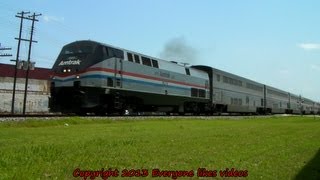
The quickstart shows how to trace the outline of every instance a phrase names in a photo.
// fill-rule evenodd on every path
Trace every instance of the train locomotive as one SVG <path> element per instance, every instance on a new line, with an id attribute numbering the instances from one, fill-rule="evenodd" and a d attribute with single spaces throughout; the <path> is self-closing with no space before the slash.
<path id="1" fill-rule="evenodd" d="M 313 101 L 254 81 L 223 71 L 207 66 L 198 65 L 194 66 L 186 66 L 176 62 L 163 60 L 132 51 L 102 43 L 88 40 L 73 42 L 64 46 L 52 68 L 53 74 L 51 82 L 50 110 L 54 112 L 85 114 L 91 112 L 98 115 L 149 112 L 205 114 L 230 112 L 241 113 L 304 113 L 309 114 L 320 113 L 320 104 Z"/>

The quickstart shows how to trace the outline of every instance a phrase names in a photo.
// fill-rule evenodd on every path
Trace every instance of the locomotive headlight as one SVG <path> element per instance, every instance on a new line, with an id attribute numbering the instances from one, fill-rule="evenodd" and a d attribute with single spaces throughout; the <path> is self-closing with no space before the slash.
<path id="1" fill-rule="evenodd" d="M 78 75 L 76 75 L 76 79 L 79 79 L 81 77 Z"/>
<path id="2" fill-rule="evenodd" d="M 63 69 L 63 72 L 67 72 L 67 70 L 65 69 Z"/>
<path id="3" fill-rule="evenodd" d="M 68 69 L 68 72 L 71 72 L 71 69 Z"/>

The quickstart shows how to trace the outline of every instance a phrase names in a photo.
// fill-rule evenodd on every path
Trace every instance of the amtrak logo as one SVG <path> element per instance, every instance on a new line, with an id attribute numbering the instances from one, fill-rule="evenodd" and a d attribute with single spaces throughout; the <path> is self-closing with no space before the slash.
<path id="1" fill-rule="evenodd" d="M 77 59 L 77 57 L 68 57 L 66 61 L 63 61 L 63 60 L 58 64 L 59 66 L 68 65 L 80 65 L 81 61 L 82 60 Z"/>

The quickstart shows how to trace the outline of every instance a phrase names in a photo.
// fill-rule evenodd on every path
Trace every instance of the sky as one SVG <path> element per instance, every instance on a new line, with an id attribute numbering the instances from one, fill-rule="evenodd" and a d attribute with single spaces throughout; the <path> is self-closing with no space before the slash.
<path id="1" fill-rule="evenodd" d="M 16 0 L 0 1 L 0 42 L 2 47 L 11 47 L 13 51 L 5 51 L 14 57 L 0 57 L 0 63 L 12 63 L 9 59 L 15 59 L 17 46 L 17 41 L 13 38 L 18 37 L 20 20 L 14 16 L 19 12 L 28 11 L 43 14 L 38 17 L 39 21 L 35 23 L 34 39 L 39 42 L 33 44 L 31 59 L 36 62 L 36 67 L 51 68 L 61 49 L 64 45 L 77 40 L 94 40 L 167 60 L 172 60 L 188 63 L 192 65 L 207 65 L 302 96 L 306 97 L 319 102 L 320 98 L 320 11 L 320 1 L 314 0 L 270 0 L 266 1 L 246 0 L 239 1 L 223 0 L 106 0 L 92 0 L 88 1 L 78 0 L 30 0 L 26 1 Z M 30 34 L 31 21 L 25 21 L 22 37 L 28 39 Z M 28 43 L 22 43 L 20 58 L 27 58 Z M 176 50 L 173 54 L 169 50 Z"/>

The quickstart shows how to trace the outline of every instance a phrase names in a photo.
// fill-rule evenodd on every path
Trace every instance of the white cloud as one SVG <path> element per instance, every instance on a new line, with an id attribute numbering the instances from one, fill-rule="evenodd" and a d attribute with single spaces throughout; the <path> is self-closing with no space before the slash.
<path id="1" fill-rule="evenodd" d="M 320 43 L 301 43 L 297 45 L 299 46 L 297 47 L 299 47 L 306 50 L 320 50 Z"/>
<path id="2" fill-rule="evenodd" d="M 60 17 L 54 16 L 44 15 L 43 18 L 44 21 L 49 22 L 54 21 L 59 22 L 63 22 L 64 21 L 64 17 Z"/>
<path id="3" fill-rule="evenodd" d="M 310 65 L 310 68 L 313 70 L 320 71 L 320 65 L 319 65 L 314 64 Z"/>

